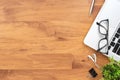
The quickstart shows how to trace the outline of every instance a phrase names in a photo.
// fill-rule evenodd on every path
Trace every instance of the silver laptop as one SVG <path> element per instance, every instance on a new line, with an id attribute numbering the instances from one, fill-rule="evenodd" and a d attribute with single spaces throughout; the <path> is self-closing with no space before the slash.
<path id="1" fill-rule="evenodd" d="M 84 43 L 88 46 L 96 50 L 101 52 L 103 54 L 109 57 L 113 57 L 115 60 L 119 61 L 120 59 L 120 0 L 106 0 L 103 5 L 101 9 L 93 23 L 84 40 Z"/>

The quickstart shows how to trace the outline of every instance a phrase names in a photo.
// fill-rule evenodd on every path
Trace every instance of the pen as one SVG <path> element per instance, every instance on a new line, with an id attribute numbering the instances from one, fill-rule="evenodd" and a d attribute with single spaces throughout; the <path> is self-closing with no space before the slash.
<path id="1" fill-rule="evenodd" d="M 95 0 L 92 0 L 92 2 L 90 8 L 89 15 L 91 15 L 92 14 L 95 2 Z"/>

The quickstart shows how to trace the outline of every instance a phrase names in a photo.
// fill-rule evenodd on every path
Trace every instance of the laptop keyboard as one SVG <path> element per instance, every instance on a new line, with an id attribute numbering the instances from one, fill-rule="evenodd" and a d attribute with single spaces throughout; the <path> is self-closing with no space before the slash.
<path id="1" fill-rule="evenodd" d="M 120 29 L 119 27 L 113 38 L 111 42 L 109 47 L 108 48 L 109 51 L 111 49 L 113 53 L 118 54 L 116 55 L 120 55 Z"/>

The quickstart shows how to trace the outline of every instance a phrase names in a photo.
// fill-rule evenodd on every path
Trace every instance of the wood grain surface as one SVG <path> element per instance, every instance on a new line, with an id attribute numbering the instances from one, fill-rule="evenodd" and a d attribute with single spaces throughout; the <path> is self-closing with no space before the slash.
<path id="1" fill-rule="evenodd" d="M 88 47 L 83 43 L 84 38 L 88 31 L 90 27 L 101 7 L 104 1 L 105 0 L 96 0 L 95 6 L 93 11 L 93 15 L 89 16 L 89 11 L 91 0 L 0 0 L 0 80 L 98 80 L 102 77 L 101 74 L 101 70 L 96 68 L 92 61 L 87 58 L 87 55 L 90 54 L 96 53 L 98 58 L 97 59 L 97 63 L 101 66 L 105 65 L 108 61 L 108 59 L 100 53 L 99 53 Z M 90 77 L 88 72 L 90 68 L 94 67 L 98 74 L 97 78 L 92 78 Z"/>
<path id="2" fill-rule="evenodd" d="M 23 69 L 28 69 L 26 70 L 31 69 L 72 69 L 72 65 L 73 59 L 72 55 L 68 54 L 70 55 L 64 54 L 59 55 L 61 54 L 40 54 L 26 55 L 22 54 L 24 55 L 18 55 L 20 54 L 13 55 L 9 54 L 5 55 L 1 54 L 3 55 L 0 55 L 0 69 L 20 69 L 18 70 Z"/>

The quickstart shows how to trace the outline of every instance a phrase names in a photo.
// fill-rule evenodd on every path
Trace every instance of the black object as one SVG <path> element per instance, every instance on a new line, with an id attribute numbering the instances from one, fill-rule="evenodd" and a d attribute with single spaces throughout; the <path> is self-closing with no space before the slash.
<path id="1" fill-rule="evenodd" d="M 108 50 L 110 50 L 111 46 L 108 46 Z"/>
<path id="2" fill-rule="evenodd" d="M 120 47 L 117 52 L 118 55 L 120 55 Z"/>
<path id="3" fill-rule="evenodd" d="M 108 39 L 109 27 L 109 19 L 106 19 L 102 20 L 100 22 L 96 22 L 96 23 L 98 26 L 98 30 L 100 34 L 104 36 L 104 37 L 99 40 L 98 45 L 98 50 L 96 51 L 100 51 L 104 48 L 108 47 L 109 43 L 108 45 Z M 101 44 L 104 39 L 105 41 L 106 39 L 107 43 L 102 46 L 99 45 Z M 105 51 L 107 52 L 103 52 L 103 53 L 108 54 L 108 50 Z M 105 30 L 105 33 L 100 30 L 103 29 Z M 105 25 L 102 24 L 107 24 Z"/>
<path id="4" fill-rule="evenodd" d="M 120 35 L 117 33 L 115 35 L 116 38 L 119 38 Z"/>
<path id="5" fill-rule="evenodd" d="M 120 39 L 119 38 L 118 43 L 120 43 Z"/>
<path id="6" fill-rule="evenodd" d="M 120 27 L 117 32 L 118 33 L 120 33 Z"/>
<path id="7" fill-rule="evenodd" d="M 117 43 L 113 49 L 113 52 L 116 53 L 120 45 L 120 44 Z"/>
<path id="8" fill-rule="evenodd" d="M 114 41 L 115 41 L 116 38 L 115 37 L 111 40 Z"/>
<path id="9" fill-rule="evenodd" d="M 110 45 L 114 47 L 115 43 L 113 42 L 111 42 Z"/>
<path id="10" fill-rule="evenodd" d="M 119 27 L 112 40 L 110 43 L 109 47 L 108 45 L 108 50 L 112 49 L 112 52 L 120 56 L 120 25 L 117 26 Z"/>
<path id="11" fill-rule="evenodd" d="M 89 71 L 89 72 L 93 78 L 97 76 L 98 75 L 94 69 L 92 67 Z"/>

